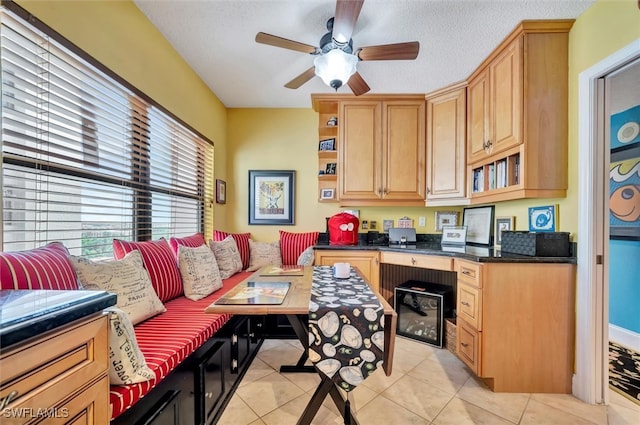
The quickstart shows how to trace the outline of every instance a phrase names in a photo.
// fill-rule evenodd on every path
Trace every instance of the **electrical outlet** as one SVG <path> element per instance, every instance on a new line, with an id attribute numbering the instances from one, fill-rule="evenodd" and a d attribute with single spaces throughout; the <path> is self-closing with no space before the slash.
<path id="1" fill-rule="evenodd" d="M 419 219 L 419 226 L 421 227 L 425 227 L 426 225 L 426 217 L 422 216 L 420 216 Z"/>

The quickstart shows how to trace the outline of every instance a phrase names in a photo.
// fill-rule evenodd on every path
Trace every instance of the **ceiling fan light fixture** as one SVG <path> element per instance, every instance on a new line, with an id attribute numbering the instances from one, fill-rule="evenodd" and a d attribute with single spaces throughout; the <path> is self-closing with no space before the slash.
<path id="1" fill-rule="evenodd" d="M 356 71 L 356 65 L 359 59 L 354 54 L 349 54 L 338 48 L 314 58 L 315 74 L 322 79 L 325 84 L 333 88 L 337 91 Z"/>

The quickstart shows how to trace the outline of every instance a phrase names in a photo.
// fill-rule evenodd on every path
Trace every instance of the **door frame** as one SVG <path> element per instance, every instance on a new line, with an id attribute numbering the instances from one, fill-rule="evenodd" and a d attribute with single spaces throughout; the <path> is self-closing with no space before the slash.
<path id="1" fill-rule="evenodd" d="M 608 326 L 609 318 L 608 265 L 608 228 L 605 224 L 605 212 L 608 205 L 608 198 L 605 193 L 604 171 L 610 160 L 604 146 L 604 134 L 603 121 L 598 115 L 602 116 L 603 106 L 601 102 L 602 92 L 601 78 L 640 56 L 640 39 L 637 39 L 579 74 L 578 99 L 578 230 L 577 257 L 576 318 L 576 341 L 575 372 L 573 378 L 573 395 L 590 404 L 608 404 Z M 600 255 L 603 261 L 595 261 Z"/>

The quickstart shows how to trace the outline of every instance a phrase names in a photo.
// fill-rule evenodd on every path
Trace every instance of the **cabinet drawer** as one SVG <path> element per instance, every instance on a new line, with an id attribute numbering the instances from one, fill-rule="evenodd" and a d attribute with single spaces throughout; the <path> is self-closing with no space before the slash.
<path id="1" fill-rule="evenodd" d="M 481 342 L 481 332 L 479 332 L 463 320 L 458 320 L 457 335 L 457 353 L 460 359 L 471 368 L 471 369 L 476 375 L 481 376 L 481 360 L 480 356 Z"/>
<path id="2" fill-rule="evenodd" d="M 456 259 L 455 264 L 455 270 L 457 273 L 457 277 L 458 281 L 461 281 L 480 288 L 482 287 L 482 277 L 483 265 L 477 263 L 461 260 Z"/>
<path id="3" fill-rule="evenodd" d="M 73 323 L 27 344 L 12 348 L 2 355 L 2 375 L 0 385 L 0 398 L 12 400 L 6 407 L 21 409 L 40 409 L 52 406 L 58 406 L 62 400 L 66 399 L 95 379 L 108 371 L 108 344 L 107 317 L 102 315 L 79 323 Z"/>
<path id="4" fill-rule="evenodd" d="M 381 262 L 383 263 L 401 265 L 406 266 L 432 269 L 449 271 L 453 271 L 453 259 L 449 257 L 415 254 L 407 253 L 389 252 L 383 251 L 381 254 Z"/>
<path id="5" fill-rule="evenodd" d="M 482 330 L 482 291 L 479 289 L 461 282 L 458 282 L 457 289 L 457 314 L 472 325 L 476 329 L 480 331 Z"/>

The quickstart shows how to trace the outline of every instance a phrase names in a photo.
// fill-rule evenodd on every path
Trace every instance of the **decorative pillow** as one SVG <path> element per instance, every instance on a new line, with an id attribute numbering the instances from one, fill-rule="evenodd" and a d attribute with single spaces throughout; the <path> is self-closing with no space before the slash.
<path id="1" fill-rule="evenodd" d="M 166 302 L 183 294 L 183 288 L 180 274 L 175 257 L 166 239 L 162 238 L 156 241 L 134 242 L 130 242 L 117 239 L 113 239 L 113 248 L 115 259 L 121 259 L 128 253 L 134 250 L 140 251 L 144 265 L 148 272 L 153 286 L 158 296 L 162 302 Z"/>
<path id="2" fill-rule="evenodd" d="M 195 247 L 206 245 L 206 241 L 201 233 L 197 233 L 190 236 L 178 238 L 174 237 L 170 237 L 169 243 L 173 252 L 177 259 L 178 253 L 178 249 L 180 246 Z"/>
<path id="3" fill-rule="evenodd" d="M 194 248 L 180 245 L 178 253 L 178 262 L 184 287 L 184 292 L 186 297 L 195 301 L 201 299 L 219 289 L 223 286 L 215 256 L 210 248 L 205 245 Z"/>
<path id="4" fill-rule="evenodd" d="M 250 239 L 249 241 L 250 249 L 250 265 L 247 271 L 254 271 L 264 266 L 269 265 L 279 266 L 283 265 L 280 253 L 280 241 L 270 242 L 271 243 L 254 241 Z"/>
<path id="5" fill-rule="evenodd" d="M 235 240 L 242 262 L 242 270 L 249 268 L 250 254 L 249 241 L 251 234 L 249 233 L 229 233 L 216 230 L 214 232 L 214 241 L 222 241 L 230 236 Z"/>
<path id="6" fill-rule="evenodd" d="M 109 312 L 109 347 L 110 351 L 109 356 L 110 363 L 109 376 L 111 385 L 126 385 L 143 382 L 151 379 L 156 376 L 153 372 L 147 365 L 146 360 L 138 345 L 133 326 L 125 312 L 114 307 L 104 310 Z"/>
<path id="7" fill-rule="evenodd" d="M 232 236 L 229 236 L 222 241 L 210 241 L 210 247 L 214 254 L 217 262 L 221 278 L 226 279 L 239 272 L 242 270 L 242 261 L 235 241 Z"/>
<path id="8" fill-rule="evenodd" d="M 287 232 L 280 230 L 280 240 L 282 263 L 285 265 L 295 265 L 302 252 L 310 246 L 316 245 L 319 237 L 319 232 L 295 233 Z"/>
<path id="9" fill-rule="evenodd" d="M 93 290 L 102 290 L 117 294 L 117 307 L 126 313 L 132 323 L 136 324 L 167 310 L 154 291 L 149 275 L 143 264 L 142 257 L 139 251 L 131 251 L 122 260 L 100 261 L 93 261 L 86 258 L 71 256 L 70 260 L 84 289 Z"/>
<path id="10" fill-rule="evenodd" d="M 0 277 L 1 289 L 39 289 L 72 290 L 79 289 L 77 278 L 73 268 L 68 258 L 69 254 L 67 249 L 61 242 L 52 242 L 42 247 L 29 250 L 10 252 L 0 252 Z"/>
<path id="11" fill-rule="evenodd" d="M 308 266 L 312 266 L 314 263 L 315 259 L 314 248 L 313 246 L 309 246 L 308 248 L 303 251 L 300 255 L 297 260 L 296 265 Z"/>

